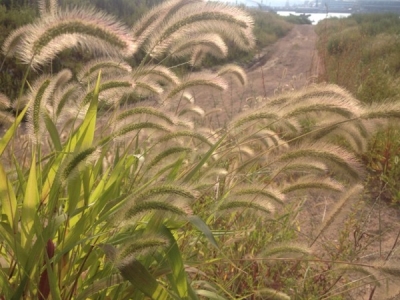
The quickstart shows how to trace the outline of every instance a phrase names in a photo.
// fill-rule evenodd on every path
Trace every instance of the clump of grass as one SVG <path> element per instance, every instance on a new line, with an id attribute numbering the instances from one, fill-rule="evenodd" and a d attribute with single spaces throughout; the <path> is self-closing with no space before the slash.
<path id="1" fill-rule="evenodd" d="M 323 79 L 341 85 L 350 91 L 359 99 L 365 103 L 389 105 L 396 105 L 400 91 L 398 81 L 400 59 L 398 53 L 399 42 L 397 36 L 399 32 L 399 20 L 397 15 L 391 14 L 361 14 L 352 16 L 344 20 L 326 20 L 317 26 L 317 31 L 320 37 L 319 42 L 320 52 L 323 56 L 326 70 Z M 368 182 L 373 198 L 380 194 L 382 199 L 389 202 L 398 203 L 396 176 L 397 169 L 395 163 L 397 155 L 395 142 L 397 139 L 395 123 L 391 123 L 391 128 L 382 128 L 380 132 L 369 141 L 368 148 L 364 155 L 369 171 Z"/>
<path id="2" fill-rule="evenodd" d="M 398 105 L 367 106 L 362 104 L 343 89 L 330 85 L 315 86 L 260 102 L 256 108 L 230 120 L 225 128 L 214 130 L 200 127 L 194 120 L 205 113 L 186 92 L 194 86 L 205 86 L 222 90 L 228 87 L 225 77 L 228 73 L 246 84 L 243 69 L 230 65 L 215 71 L 192 72 L 182 77 L 160 64 L 155 58 L 169 60 L 171 47 L 181 40 L 209 32 L 220 36 L 219 42 L 238 43 L 245 49 L 252 44 L 252 19 L 245 11 L 217 3 L 177 0 L 166 2 L 150 11 L 134 28 L 135 39 L 121 27 L 109 23 L 112 19 L 98 12 L 81 10 L 70 13 L 54 13 L 56 2 L 42 3 L 41 16 L 29 30 L 35 36 L 22 36 L 15 55 L 33 54 L 27 70 L 51 63 L 60 48 L 49 49 L 51 56 L 30 51 L 35 37 L 43 41 L 39 48 L 45 49 L 67 34 L 73 46 L 98 43 L 83 50 L 98 50 L 99 40 L 120 44 L 110 55 L 107 44 L 99 53 L 107 53 L 107 58 L 91 61 L 80 70 L 65 71 L 40 76 L 31 84 L 32 90 L 19 99 L 20 113 L 0 141 L 0 157 L 10 150 L 11 162 L 6 168 L 0 162 L 1 234 L 0 248 L 2 293 L 6 299 L 36 298 L 79 299 L 117 298 L 128 299 L 180 299 L 265 297 L 279 299 L 298 297 L 308 299 L 316 295 L 347 295 L 345 274 L 359 256 L 350 256 L 347 270 L 336 267 L 339 252 L 320 251 L 320 236 L 324 236 L 333 223 L 356 198 L 364 172 L 357 155 L 357 149 L 344 149 L 335 138 L 366 140 L 366 124 L 376 125 L 376 119 L 399 118 Z M 312 199 L 315 192 L 332 197 L 336 204 L 315 237 L 307 237 L 308 243 L 295 242 L 299 229 L 296 218 L 304 202 L 298 199 Z M 18 145 L 17 129 L 26 113 L 34 135 L 26 142 L 26 166 L 13 151 Z M 398 276 L 398 270 L 381 264 L 371 266 L 366 264 L 351 268 L 357 274 L 371 276 L 368 267 Z M 126 107 L 124 99 L 135 93 L 153 101 L 151 106 Z M 125 59 L 124 55 L 140 47 L 146 55 L 137 66 Z M 200 51 L 211 50 L 196 43 L 188 52 L 187 60 Z M 328 128 L 345 128 L 352 128 L 352 135 L 343 135 Z M 100 21 L 105 20 L 97 32 L 95 19 Z M 78 24 L 75 34 L 71 25 Z M 309 126 L 302 126 L 306 118 Z M 38 259 L 30 259 L 33 252 Z M 51 34 L 45 39 L 47 29 Z"/>

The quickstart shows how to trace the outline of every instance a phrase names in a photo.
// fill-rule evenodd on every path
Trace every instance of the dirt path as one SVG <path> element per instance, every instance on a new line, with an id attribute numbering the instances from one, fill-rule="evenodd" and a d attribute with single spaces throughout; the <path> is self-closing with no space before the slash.
<path id="1" fill-rule="evenodd" d="M 291 31 L 283 38 L 279 40 L 273 45 L 265 49 L 257 55 L 256 59 L 246 70 L 248 81 L 247 86 L 243 87 L 233 82 L 227 92 L 223 93 L 201 89 L 197 89 L 193 91 L 197 104 L 208 110 L 218 107 L 222 110 L 220 113 L 212 115 L 211 122 L 215 127 L 222 126 L 228 114 L 228 118 L 242 110 L 247 105 L 251 106 L 255 97 L 262 96 L 271 96 L 277 93 L 287 90 L 300 88 L 314 81 L 319 70 L 318 65 L 314 63 L 316 56 L 315 45 L 317 37 L 313 25 L 295 25 Z"/>

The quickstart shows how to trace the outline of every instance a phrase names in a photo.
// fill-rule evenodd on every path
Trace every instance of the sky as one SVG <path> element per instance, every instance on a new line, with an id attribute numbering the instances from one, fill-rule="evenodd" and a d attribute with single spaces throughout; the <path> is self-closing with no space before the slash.
<path id="1" fill-rule="evenodd" d="M 258 3 L 262 3 L 263 5 L 274 6 L 283 6 L 286 4 L 287 0 L 216 0 L 218 1 L 226 3 L 235 4 L 244 4 L 247 6 L 258 6 L 257 2 Z M 304 0 L 289 0 L 287 1 L 291 4 L 297 4 L 304 3 Z"/>

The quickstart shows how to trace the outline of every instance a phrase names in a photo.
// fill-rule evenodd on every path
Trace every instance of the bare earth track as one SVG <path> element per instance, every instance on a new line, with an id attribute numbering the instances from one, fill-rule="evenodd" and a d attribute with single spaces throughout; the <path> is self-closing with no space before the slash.
<path id="1" fill-rule="evenodd" d="M 211 122 L 214 126 L 218 127 L 223 125 L 226 118 L 226 113 L 230 117 L 239 112 L 246 106 L 251 106 L 256 97 L 262 96 L 267 97 L 286 90 L 297 89 L 305 86 L 314 81 L 318 74 L 319 68 L 316 57 L 315 45 L 317 36 L 312 25 L 295 25 L 293 29 L 284 37 L 280 39 L 273 45 L 264 49 L 258 54 L 256 58 L 246 69 L 248 84 L 244 87 L 233 81 L 228 91 L 224 93 L 214 92 L 207 89 L 196 89 L 192 91 L 195 97 L 196 103 L 202 107 L 207 111 L 217 107 L 221 108 L 221 112 L 212 116 Z"/>

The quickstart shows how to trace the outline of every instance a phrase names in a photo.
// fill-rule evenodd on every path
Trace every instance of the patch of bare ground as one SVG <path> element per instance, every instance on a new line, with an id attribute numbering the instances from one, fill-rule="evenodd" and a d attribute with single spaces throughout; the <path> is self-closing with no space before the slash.
<path id="1" fill-rule="evenodd" d="M 273 45 L 262 50 L 251 64 L 246 69 L 248 84 L 244 87 L 239 84 L 232 83 L 232 88 L 223 93 L 203 88 L 192 90 L 196 103 L 209 112 L 219 107 L 220 111 L 209 116 L 207 122 L 217 128 L 223 126 L 226 120 L 249 107 L 255 106 L 258 97 L 269 97 L 290 90 L 301 88 L 317 81 L 319 75 L 323 74 L 323 65 L 315 47 L 317 36 L 312 25 L 296 25 L 285 37 L 279 40 Z M 400 265 L 400 243 L 398 236 L 400 229 L 400 209 L 390 207 L 386 204 L 371 200 L 369 196 L 365 194 L 358 204 L 353 202 L 346 205 L 341 213 L 319 238 L 314 247 L 317 252 L 330 247 L 334 251 L 340 251 L 340 232 L 347 230 L 348 243 L 352 244 L 355 248 L 366 247 L 354 263 L 370 265 L 374 262 L 387 260 L 386 266 L 392 265 L 396 266 Z M 304 203 L 297 218 L 300 231 L 299 235 L 302 242 L 309 244 L 316 235 L 319 228 L 337 199 L 325 194 L 316 194 Z M 390 289 L 382 288 L 376 290 L 370 298 L 375 285 L 364 285 L 349 292 L 349 299 L 381 299 L 400 300 L 399 288 L 394 284 L 387 285 L 387 280 L 377 276 L 382 279 L 381 286 L 390 286 Z M 346 227 L 346 222 L 350 222 L 349 215 L 359 223 L 351 223 Z"/>
<path id="2" fill-rule="evenodd" d="M 315 46 L 317 36 L 312 25 L 295 25 L 293 29 L 284 37 L 280 39 L 274 44 L 264 49 L 258 53 L 254 61 L 246 68 L 248 84 L 244 87 L 234 81 L 231 82 L 231 87 L 225 92 L 217 92 L 209 89 L 199 88 L 192 90 L 196 103 L 202 107 L 207 111 L 219 108 L 220 112 L 210 115 L 208 121 L 215 127 L 223 126 L 226 120 L 249 106 L 253 106 L 257 96 L 268 97 L 284 91 L 301 88 L 315 81 L 320 70 Z"/>

